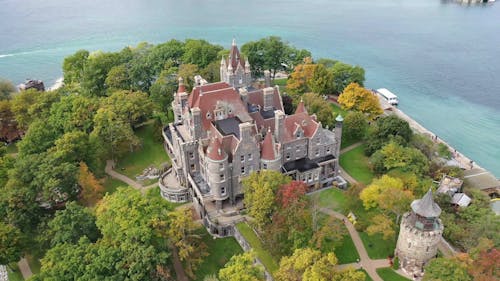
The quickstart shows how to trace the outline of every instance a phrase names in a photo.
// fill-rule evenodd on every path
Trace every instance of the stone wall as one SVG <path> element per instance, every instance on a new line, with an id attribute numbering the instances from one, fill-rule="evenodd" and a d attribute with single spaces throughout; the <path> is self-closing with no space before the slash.
<path id="1" fill-rule="evenodd" d="M 251 251 L 252 249 L 249 243 L 248 242 L 235 226 L 233 226 L 233 235 L 239 244 L 245 252 Z M 255 260 L 255 264 L 261 265 L 264 269 L 264 271 L 265 277 L 267 281 L 272 281 L 273 279 L 271 275 L 261 261 L 256 257 Z"/>

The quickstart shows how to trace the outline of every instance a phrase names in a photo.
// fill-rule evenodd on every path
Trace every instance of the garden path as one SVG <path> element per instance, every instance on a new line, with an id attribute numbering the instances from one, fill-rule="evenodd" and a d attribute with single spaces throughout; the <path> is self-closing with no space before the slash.
<path id="1" fill-rule="evenodd" d="M 18 263 L 18 266 L 21 273 L 24 279 L 27 279 L 33 275 L 33 274 L 27 261 L 26 258 L 22 258 Z"/>
<path id="2" fill-rule="evenodd" d="M 152 184 L 147 186 L 144 186 L 138 182 L 129 178 L 129 177 L 117 172 L 114 170 L 115 162 L 112 160 L 107 160 L 106 162 L 105 173 L 112 177 L 121 181 L 138 190 L 142 192 L 143 192 L 148 189 L 152 188 L 158 185 L 157 183 Z"/>

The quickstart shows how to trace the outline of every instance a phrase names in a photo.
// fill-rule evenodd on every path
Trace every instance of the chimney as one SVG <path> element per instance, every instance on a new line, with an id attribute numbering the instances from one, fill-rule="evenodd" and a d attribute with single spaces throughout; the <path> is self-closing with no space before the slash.
<path id="1" fill-rule="evenodd" d="M 276 141 L 281 143 L 284 138 L 285 130 L 285 116 L 284 112 L 280 110 L 276 110 L 275 113 L 275 128 L 274 132 L 276 137 Z"/>
<path id="2" fill-rule="evenodd" d="M 274 92 L 274 88 L 270 87 L 268 87 L 263 89 L 263 110 L 265 111 L 272 110 L 273 108 L 274 103 L 273 100 Z"/>
<path id="3" fill-rule="evenodd" d="M 269 70 L 265 70 L 264 73 L 265 81 L 265 85 L 266 87 L 270 87 L 271 85 L 271 74 Z"/>
<path id="4" fill-rule="evenodd" d="M 255 126 L 249 122 L 239 123 L 240 139 L 241 141 L 245 141 L 246 142 L 250 141 L 252 142 L 253 140 L 251 135 L 252 131 L 252 128 Z"/>

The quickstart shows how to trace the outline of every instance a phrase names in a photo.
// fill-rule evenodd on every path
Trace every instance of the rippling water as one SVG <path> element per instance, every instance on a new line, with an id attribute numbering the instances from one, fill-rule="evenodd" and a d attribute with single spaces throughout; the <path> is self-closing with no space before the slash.
<path id="1" fill-rule="evenodd" d="M 29 77 L 43 80 L 50 84 L 60 77 L 63 57 L 79 49 L 100 50 L 117 50 L 126 45 L 134 45 L 142 41 L 161 42 L 169 39 L 202 38 L 228 47 L 233 36 L 241 43 L 270 35 L 279 35 L 298 47 L 310 49 L 315 57 L 329 57 L 360 65 L 366 69 L 367 87 L 387 87 L 399 96 L 403 110 L 439 136 L 486 168 L 500 177 L 500 49 L 500 3 L 472 6 L 459 5 L 449 1 L 429 0 L 314 0 L 304 1 L 282 0 L 269 1 L 217 0 L 89 0 L 85 1 L 65 0 L 0 0 L 0 75 L 18 83 Z"/>

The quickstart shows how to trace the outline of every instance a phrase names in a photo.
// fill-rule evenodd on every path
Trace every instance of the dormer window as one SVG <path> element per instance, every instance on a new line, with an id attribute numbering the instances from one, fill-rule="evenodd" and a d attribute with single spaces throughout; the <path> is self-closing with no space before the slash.
<path id="1" fill-rule="evenodd" d="M 210 112 L 207 112 L 206 114 L 206 118 L 209 119 L 211 119 L 211 115 Z"/>

